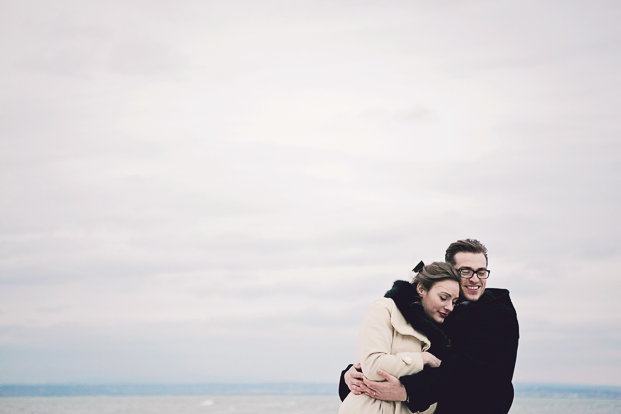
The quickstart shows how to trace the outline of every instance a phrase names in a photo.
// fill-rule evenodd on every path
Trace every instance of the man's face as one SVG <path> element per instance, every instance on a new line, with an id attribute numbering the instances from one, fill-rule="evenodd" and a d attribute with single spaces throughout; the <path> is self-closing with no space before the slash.
<path id="1" fill-rule="evenodd" d="M 455 265 L 455 269 L 469 268 L 475 271 L 488 268 L 487 267 L 486 259 L 483 253 L 460 252 L 454 255 Z M 461 291 L 462 295 L 466 300 L 475 301 L 479 299 L 485 290 L 486 283 L 486 279 L 479 279 L 475 272 L 471 278 L 461 278 Z"/>

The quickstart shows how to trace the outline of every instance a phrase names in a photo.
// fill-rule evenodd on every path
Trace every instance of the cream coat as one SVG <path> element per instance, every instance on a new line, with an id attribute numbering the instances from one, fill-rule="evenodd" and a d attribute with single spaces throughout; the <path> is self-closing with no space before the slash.
<path id="1" fill-rule="evenodd" d="M 415 330 L 405 319 L 391 298 L 381 298 L 374 302 L 368 310 L 361 325 L 359 335 L 358 360 L 361 364 L 363 372 L 368 379 L 375 381 L 384 381 L 384 378 L 377 374 L 377 370 L 381 369 L 398 378 L 405 375 L 415 374 L 423 369 L 423 363 L 421 352 L 429 349 L 430 343 L 425 335 Z M 338 414 L 412 414 L 404 402 L 394 402 L 380 401 L 365 395 L 355 395 L 351 392 L 342 404 Z M 423 414 L 432 414 L 435 410 L 436 404 L 432 404 Z"/>

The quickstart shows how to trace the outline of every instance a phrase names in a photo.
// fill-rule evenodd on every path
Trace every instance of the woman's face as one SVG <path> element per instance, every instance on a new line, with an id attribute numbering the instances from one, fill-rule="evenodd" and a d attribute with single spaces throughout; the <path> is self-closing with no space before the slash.
<path id="1" fill-rule="evenodd" d="M 443 323 L 444 320 L 453 309 L 453 307 L 459 296 L 459 283 L 454 280 L 447 279 L 435 283 L 427 292 L 420 284 L 416 287 L 418 292 L 421 297 L 421 302 L 427 316 L 438 323 Z"/>

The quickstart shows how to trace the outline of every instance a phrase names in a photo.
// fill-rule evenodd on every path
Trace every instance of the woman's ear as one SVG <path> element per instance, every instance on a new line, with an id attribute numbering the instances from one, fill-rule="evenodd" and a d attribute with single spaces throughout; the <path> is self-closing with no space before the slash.
<path id="1" fill-rule="evenodd" d="M 423 297 L 423 292 L 424 294 L 425 290 L 420 282 L 416 285 L 416 289 L 418 293 L 421 298 Z"/>

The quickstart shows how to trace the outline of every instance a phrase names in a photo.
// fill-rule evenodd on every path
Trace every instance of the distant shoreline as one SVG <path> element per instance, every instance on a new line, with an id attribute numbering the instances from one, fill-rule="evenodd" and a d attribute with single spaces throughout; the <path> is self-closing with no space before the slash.
<path id="1" fill-rule="evenodd" d="M 337 384 L 295 383 L 243 384 L 227 384 L 205 383 L 203 384 L 8 384 L 0 385 L 0 397 L 57 397 L 80 396 L 148 396 L 167 395 L 171 396 L 192 395 L 218 396 L 287 395 L 337 395 Z M 572 385 L 566 384 L 515 383 L 516 397 L 536 398 L 613 399 L 621 399 L 621 386 Z"/>
<path id="2" fill-rule="evenodd" d="M 243 395 L 247 396 L 260 395 L 337 395 L 337 384 L 310 384 L 280 383 L 258 384 L 227 384 L 205 383 L 203 384 L 98 384 L 94 385 L 84 384 L 44 384 L 22 385 L 0 385 L 0 397 L 37 396 L 119 396 L 142 395 L 146 396 L 167 395 L 189 395 L 222 396 Z"/>

